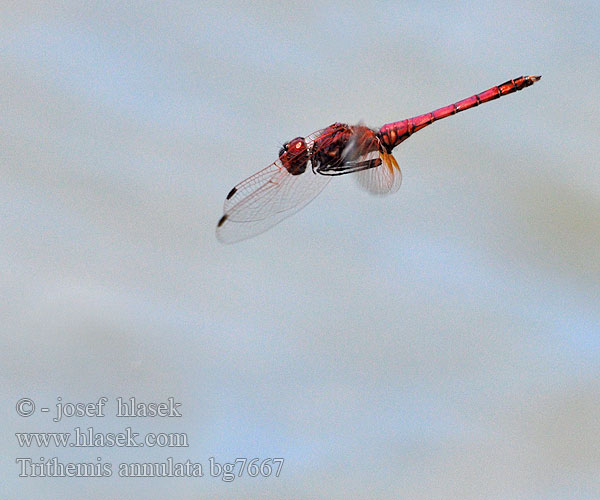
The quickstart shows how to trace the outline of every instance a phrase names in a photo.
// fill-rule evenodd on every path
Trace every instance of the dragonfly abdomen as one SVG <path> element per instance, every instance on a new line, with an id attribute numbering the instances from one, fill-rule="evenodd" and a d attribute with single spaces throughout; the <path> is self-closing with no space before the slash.
<path id="1" fill-rule="evenodd" d="M 522 76 L 493 87 L 485 91 L 428 113 L 400 121 L 384 125 L 380 130 L 378 134 L 383 145 L 389 153 L 397 146 L 415 132 L 436 121 L 477 106 L 484 103 L 523 89 L 531 85 L 540 79 L 542 76 Z"/>

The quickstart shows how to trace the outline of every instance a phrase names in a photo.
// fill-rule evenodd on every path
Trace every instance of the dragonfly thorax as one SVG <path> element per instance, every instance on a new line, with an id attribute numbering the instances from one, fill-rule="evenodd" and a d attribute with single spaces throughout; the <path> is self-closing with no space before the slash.
<path id="1" fill-rule="evenodd" d="M 380 142 L 374 131 L 362 125 L 352 126 L 340 123 L 335 123 L 326 129 L 315 141 L 311 155 L 313 170 L 324 175 L 338 175 L 352 171 L 357 171 L 364 168 L 370 168 L 377 165 L 371 163 L 367 159 L 366 155 L 380 150 Z"/>

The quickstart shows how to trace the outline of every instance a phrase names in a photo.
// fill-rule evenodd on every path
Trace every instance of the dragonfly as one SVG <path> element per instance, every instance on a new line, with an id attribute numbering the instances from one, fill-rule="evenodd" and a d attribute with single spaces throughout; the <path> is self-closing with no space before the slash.
<path id="1" fill-rule="evenodd" d="M 533 85 L 542 76 L 521 76 L 454 103 L 424 114 L 384 125 L 376 131 L 362 124 L 352 125 L 337 122 L 306 137 L 296 137 L 283 145 L 275 162 L 236 185 L 229 192 L 224 203 L 224 212 L 217 224 L 216 233 L 219 240 L 224 243 L 232 243 L 250 238 L 267 230 L 304 207 L 320 193 L 334 176 L 354 174 L 362 187 L 371 193 L 383 195 L 395 192 L 399 189 L 402 181 L 401 170 L 391 151 L 413 134 L 434 122 Z"/>

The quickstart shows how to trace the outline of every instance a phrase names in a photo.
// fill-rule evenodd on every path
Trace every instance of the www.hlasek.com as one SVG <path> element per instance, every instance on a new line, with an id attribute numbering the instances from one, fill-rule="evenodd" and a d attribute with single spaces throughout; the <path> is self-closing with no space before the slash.
<path id="1" fill-rule="evenodd" d="M 68 432 L 31 432 L 15 433 L 19 447 L 37 447 L 46 448 L 51 446 L 56 447 L 139 447 L 189 447 L 188 437 L 186 433 L 155 433 L 149 432 L 139 439 L 139 433 L 133 431 L 131 427 L 126 427 L 123 432 L 114 433 L 96 432 L 92 426 L 84 430 L 80 427 L 76 427 L 73 434 Z"/>
<path id="2" fill-rule="evenodd" d="M 269 458 L 262 460 L 258 459 L 237 458 L 232 462 L 220 463 L 213 457 L 209 457 L 207 465 L 189 460 L 179 462 L 168 456 L 165 462 L 131 463 L 117 463 L 117 473 L 119 477 L 202 477 L 206 474 L 214 478 L 220 478 L 226 482 L 231 482 L 237 477 L 279 477 L 284 462 L 283 458 Z M 101 457 L 97 457 L 97 461 L 84 463 L 61 462 L 57 457 L 46 459 L 40 456 L 40 461 L 36 462 L 29 458 L 17 458 L 16 461 L 20 469 L 19 477 L 111 477 L 113 473 L 113 464 L 109 462 L 103 462 Z"/>

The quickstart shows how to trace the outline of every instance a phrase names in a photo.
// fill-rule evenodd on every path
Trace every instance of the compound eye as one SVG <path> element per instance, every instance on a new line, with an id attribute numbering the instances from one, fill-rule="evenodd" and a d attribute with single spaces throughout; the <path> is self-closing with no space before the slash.
<path id="1" fill-rule="evenodd" d="M 288 144 L 286 142 L 281 148 L 279 152 L 279 157 L 281 157 L 287 152 L 288 148 Z"/>

